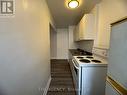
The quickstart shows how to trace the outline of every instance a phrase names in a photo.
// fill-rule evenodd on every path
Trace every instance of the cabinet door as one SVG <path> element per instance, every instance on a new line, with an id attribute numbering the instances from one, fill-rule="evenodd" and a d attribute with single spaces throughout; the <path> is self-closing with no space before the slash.
<path id="1" fill-rule="evenodd" d="M 74 33 L 75 41 L 86 40 L 94 40 L 95 35 L 94 32 L 95 34 L 94 29 L 95 22 L 93 14 L 86 14 L 81 20 L 78 25 L 77 25 Z"/>
<path id="2" fill-rule="evenodd" d="M 82 19 L 79 24 L 79 39 L 82 40 L 93 40 L 94 38 L 94 34 L 95 36 L 94 31 L 94 23 L 95 25 L 94 16 L 91 14 L 86 14 Z"/>
<path id="3" fill-rule="evenodd" d="M 84 31 L 85 35 L 85 39 L 94 39 L 95 35 L 94 32 L 95 34 L 94 30 L 95 20 L 93 15 L 91 14 L 88 15 L 87 14 L 85 19 L 84 20 L 84 24 L 85 22 L 84 26 L 84 30 L 85 32 Z"/>
<path id="4" fill-rule="evenodd" d="M 85 30 L 84 32 L 85 26 L 84 28 L 85 24 L 84 26 L 85 22 L 84 24 L 84 19 L 82 19 L 79 24 L 79 40 L 83 40 L 85 36 L 85 32 L 84 34 Z"/>
<path id="5" fill-rule="evenodd" d="M 84 39 L 89 39 L 87 40 L 91 39 L 94 39 L 94 23 L 95 25 L 94 16 L 91 14 L 86 14 L 83 19 L 83 24 L 82 28 L 83 26 Z"/>

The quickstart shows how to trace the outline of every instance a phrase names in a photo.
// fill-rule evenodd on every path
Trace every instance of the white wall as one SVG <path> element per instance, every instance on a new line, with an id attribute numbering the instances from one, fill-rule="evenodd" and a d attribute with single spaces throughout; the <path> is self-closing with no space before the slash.
<path id="1" fill-rule="evenodd" d="M 50 47 L 51 53 L 50 51 L 51 55 L 51 59 L 56 59 L 57 57 L 57 32 L 55 31 L 56 30 L 51 27 L 50 30 Z"/>
<path id="2" fill-rule="evenodd" d="M 76 43 L 74 41 L 74 32 L 75 26 L 69 26 L 69 31 L 68 29 L 69 33 L 69 49 L 76 49 L 78 47 Z"/>
<path id="3" fill-rule="evenodd" d="M 68 59 L 68 47 L 69 49 L 68 42 L 69 42 L 68 39 L 68 29 L 57 29 L 57 59 Z"/>
<path id="4" fill-rule="evenodd" d="M 99 20 L 98 25 L 98 36 L 97 47 L 102 47 L 109 48 L 110 40 L 110 33 L 111 29 L 110 27 L 110 23 L 112 23 L 126 16 L 127 16 L 127 0 L 103 0 L 99 5 L 99 9 L 98 22 Z"/>
<path id="5" fill-rule="evenodd" d="M 84 41 L 79 41 L 77 42 L 78 46 L 78 48 L 82 49 L 89 52 L 92 52 L 94 41 L 92 40 L 82 40 Z"/>
<path id="6" fill-rule="evenodd" d="M 49 32 L 49 28 L 50 16 L 47 5 L 45 1 L 46 0 L 15 0 L 16 2 L 16 10 L 15 17 L 5 18 L 0 18 L 0 92 L 1 92 L 5 93 L 0 95 L 41 95 L 39 89 L 40 87 L 45 88 L 47 82 L 49 77 L 50 77 L 50 49 Z"/>

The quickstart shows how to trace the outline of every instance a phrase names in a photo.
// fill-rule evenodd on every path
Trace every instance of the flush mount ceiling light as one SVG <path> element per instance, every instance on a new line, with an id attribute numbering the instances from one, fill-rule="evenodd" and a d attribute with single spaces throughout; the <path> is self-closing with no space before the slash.
<path id="1" fill-rule="evenodd" d="M 79 1 L 75 0 L 72 0 L 68 2 L 68 7 L 73 9 L 78 7 L 79 5 Z"/>

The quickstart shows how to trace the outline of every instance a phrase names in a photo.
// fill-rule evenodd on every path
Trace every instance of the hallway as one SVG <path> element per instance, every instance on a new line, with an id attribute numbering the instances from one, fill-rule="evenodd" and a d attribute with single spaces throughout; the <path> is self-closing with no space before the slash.
<path id="1" fill-rule="evenodd" d="M 51 75 L 52 79 L 51 82 L 47 95 L 76 95 L 74 90 L 74 86 L 73 82 L 70 68 L 68 63 L 67 60 L 52 60 L 51 63 Z"/>

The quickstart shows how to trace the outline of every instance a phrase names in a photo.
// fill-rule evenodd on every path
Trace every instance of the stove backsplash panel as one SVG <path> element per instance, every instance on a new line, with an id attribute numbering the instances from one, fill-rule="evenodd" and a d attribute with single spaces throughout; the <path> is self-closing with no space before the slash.
<path id="1" fill-rule="evenodd" d="M 93 53 L 100 56 L 105 57 L 107 58 L 108 56 L 108 52 L 109 50 L 105 48 L 94 47 L 92 51 Z"/>
<path id="2" fill-rule="evenodd" d="M 92 52 L 94 41 L 95 40 L 83 40 L 85 41 L 80 41 L 76 42 L 78 46 L 78 48 L 82 49 L 89 52 Z"/>

